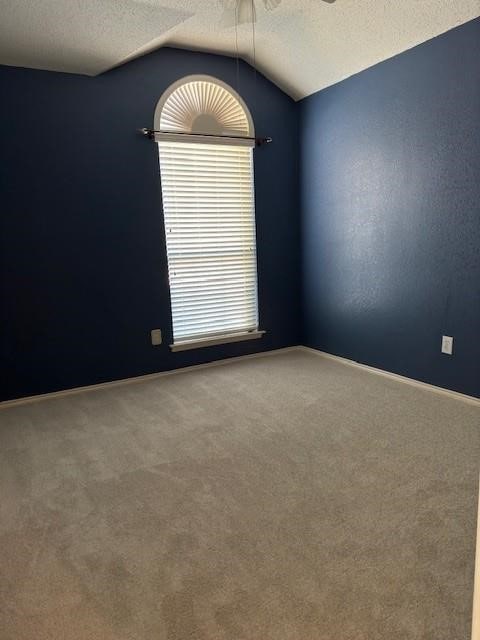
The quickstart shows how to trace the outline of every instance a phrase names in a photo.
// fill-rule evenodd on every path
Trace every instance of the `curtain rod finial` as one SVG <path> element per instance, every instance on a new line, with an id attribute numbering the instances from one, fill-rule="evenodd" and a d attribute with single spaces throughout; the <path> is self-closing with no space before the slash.
<path id="1" fill-rule="evenodd" d="M 258 137 L 260 138 L 256 138 L 256 145 L 259 146 L 263 146 L 261 145 L 272 143 L 273 141 L 272 137 Z"/>
<path id="2" fill-rule="evenodd" d="M 153 130 L 146 128 L 142 128 L 138 130 L 141 134 L 149 138 L 149 139 L 153 139 L 154 138 L 154 134 Z"/>

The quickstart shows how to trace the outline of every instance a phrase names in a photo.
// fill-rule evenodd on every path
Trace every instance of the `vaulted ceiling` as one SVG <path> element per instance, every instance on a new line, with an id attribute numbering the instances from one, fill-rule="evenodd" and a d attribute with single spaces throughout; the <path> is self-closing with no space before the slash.
<path id="1" fill-rule="evenodd" d="M 236 55 L 237 47 L 241 57 L 253 63 L 252 24 L 242 24 L 235 29 L 235 0 L 0 0 L 0 64 L 92 75 L 96 75 L 129 59 L 163 46 L 175 46 Z M 296 99 L 306 96 L 480 15 L 480 0 L 338 0 L 333 4 L 318 0 L 255 0 L 257 20 L 255 26 L 255 65 L 265 74 Z"/>

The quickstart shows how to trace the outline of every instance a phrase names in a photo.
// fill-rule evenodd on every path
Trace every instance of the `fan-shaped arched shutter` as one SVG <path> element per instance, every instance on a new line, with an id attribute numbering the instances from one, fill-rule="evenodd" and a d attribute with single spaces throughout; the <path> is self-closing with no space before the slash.
<path id="1" fill-rule="evenodd" d="M 252 118 L 245 104 L 239 95 L 219 80 L 206 76 L 190 76 L 169 88 L 158 104 L 155 115 L 155 130 L 162 132 L 155 135 L 157 140 L 167 139 L 171 141 L 175 139 L 183 139 L 190 134 L 194 134 L 197 142 L 211 143 L 213 137 L 216 144 L 243 144 L 247 146 L 254 146 L 254 130 Z M 178 134 L 177 138 L 172 134 Z"/>

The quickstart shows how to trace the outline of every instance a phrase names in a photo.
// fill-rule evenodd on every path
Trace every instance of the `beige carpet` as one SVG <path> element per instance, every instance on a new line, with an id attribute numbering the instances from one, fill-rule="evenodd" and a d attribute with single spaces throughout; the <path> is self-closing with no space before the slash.
<path id="1" fill-rule="evenodd" d="M 0 410 L 0 639 L 11 640 L 462 640 L 469 638 L 474 560 L 476 503 L 480 447 L 479 408 L 296 350 L 161 378 L 151 381 Z"/>

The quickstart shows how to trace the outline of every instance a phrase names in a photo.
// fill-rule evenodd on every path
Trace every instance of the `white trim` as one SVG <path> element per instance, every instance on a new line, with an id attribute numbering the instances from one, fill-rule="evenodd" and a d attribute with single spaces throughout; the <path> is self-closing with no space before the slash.
<path id="1" fill-rule="evenodd" d="M 4 401 L 0 401 L 0 410 L 8 407 L 77 394 L 90 391 L 94 391 L 112 387 L 125 385 L 182 373 L 193 370 L 219 366 L 243 360 L 264 356 L 270 356 L 293 351 L 303 351 L 347 365 L 359 368 L 376 375 L 380 375 L 396 381 L 418 387 L 428 391 L 432 391 L 480 407 L 480 399 L 409 378 L 382 370 L 308 347 L 301 345 L 287 347 L 227 358 L 206 363 L 198 364 L 155 373 L 142 375 L 130 378 L 91 385 Z M 478 604 L 480 612 L 480 592 L 478 593 Z M 480 590 L 480 575 L 479 577 L 479 592 Z M 480 640 L 480 635 L 474 640 Z M 480 626 L 480 613 L 479 614 L 479 628 Z"/>
<path id="2" fill-rule="evenodd" d="M 211 337 L 199 338 L 189 340 L 183 340 L 170 345 L 170 349 L 174 352 L 176 352 L 205 347 L 237 342 L 262 338 L 261 337 L 265 334 L 265 330 L 258 330 L 254 331 L 219 335 Z"/>
<path id="3" fill-rule="evenodd" d="M 156 379 L 166 376 L 179 374 L 195 370 L 225 365 L 230 363 L 265 356 L 273 356 L 292 351 L 298 350 L 299 346 L 291 346 L 282 348 L 265 351 L 222 359 L 200 364 L 187 366 L 174 369 L 117 380 L 58 391 L 37 395 L 24 397 L 0 402 L 0 410 L 15 406 L 68 396 L 86 392 L 95 391 L 120 386 L 128 385 Z"/>
<path id="4" fill-rule="evenodd" d="M 416 380 L 411 378 L 380 369 L 338 356 L 309 347 L 303 346 L 298 346 L 298 349 L 304 351 L 314 354 L 320 357 L 333 360 L 346 365 L 355 367 L 377 375 L 380 375 L 396 381 L 451 397 L 453 399 L 460 400 L 476 406 L 480 406 L 480 398 L 478 398 Z"/>

